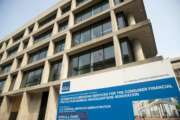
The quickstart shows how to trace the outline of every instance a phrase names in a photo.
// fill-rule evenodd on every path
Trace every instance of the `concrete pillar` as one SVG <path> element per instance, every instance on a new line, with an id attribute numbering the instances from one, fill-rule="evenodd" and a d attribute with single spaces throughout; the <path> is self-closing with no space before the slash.
<path id="1" fill-rule="evenodd" d="M 141 43 L 137 40 L 134 40 L 133 43 L 133 45 L 135 56 L 136 61 L 140 61 L 145 59 L 145 58 L 143 50 Z"/>
<path id="2" fill-rule="evenodd" d="M 23 42 L 21 41 L 17 52 L 19 52 L 23 51 Z"/>
<path id="3" fill-rule="evenodd" d="M 50 70 L 50 63 L 47 61 L 46 60 L 43 71 L 42 76 L 41 84 L 48 83 Z"/>
<path id="4" fill-rule="evenodd" d="M 47 105 L 46 112 L 45 120 L 56 120 L 57 113 L 57 109 L 58 95 L 58 91 L 57 93 L 53 87 L 50 87 L 48 99 Z"/>
<path id="5" fill-rule="evenodd" d="M 4 96 L 0 109 L 0 120 L 8 120 L 10 115 L 11 106 L 9 98 L 6 96 Z"/>
<path id="6" fill-rule="evenodd" d="M 23 36 L 24 37 L 26 37 L 29 33 L 29 29 L 27 28 L 26 27 L 25 32 Z"/>
<path id="7" fill-rule="evenodd" d="M 57 14 L 57 18 L 59 18 L 61 16 L 62 12 L 60 8 L 58 8 Z"/>
<path id="8" fill-rule="evenodd" d="M 8 75 L 5 82 L 3 89 L 3 93 L 5 93 L 9 91 L 9 88 L 11 84 L 11 77 L 12 76 Z"/>
<path id="9" fill-rule="evenodd" d="M 27 65 L 28 61 L 28 55 L 29 54 L 25 53 L 22 60 L 21 66 L 23 66 Z"/>
<path id="10" fill-rule="evenodd" d="M 52 33 L 52 35 L 56 35 L 58 32 L 58 23 L 56 22 L 55 21 Z"/>
<path id="11" fill-rule="evenodd" d="M 37 120 L 38 118 L 41 101 L 42 95 L 41 93 L 33 94 L 31 94 L 31 95 L 25 92 L 23 95 L 22 100 L 19 111 L 17 118 L 17 120 L 24 120 L 26 117 L 26 120 Z"/>
<path id="12" fill-rule="evenodd" d="M 5 60 L 7 57 L 7 52 L 6 50 L 3 54 L 2 59 L 3 60 Z"/>
<path id="13" fill-rule="evenodd" d="M 63 57 L 62 66 L 61 73 L 60 77 L 61 75 L 60 79 L 66 79 L 68 76 L 68 72 L 69 62 L 69 58 L 67 54 L 64 54 Z"/>
<path id="14" fill-rule="evenodd" d="M 71 48 L 72 44 L 72 35 L 70 31 L 68 31 L 66 37 L 65 44 L 65 48 L 63 49 L 67 50 Z"/>
<path id="15" fill-rule="evenodd" d="M 11 72 L 12 71 L 16 70 L 18 62 L 17 58 L 16 57 L 13 61 L 11 68 Z"/>
<path id="16" fill-rule="evenodd" d="M 2 49 L 3 51 L 5 49 L 7 45 L 6 42 L 3 42 Z"/>
<path id="17" fill-rule="evenodd" d="M 117 36 L 113 36 L 114 52 L 115 56 L 116 66 L 119 66 L 123 64 L 122 59 L 121 50 L 119 40 Z"/>
<path id="18" fill-rule="evenodd" d="M 111 11 L 110 15 L 111 13 L 111 18 L 112 30 L 113 32 L 118 31 L 118 25 L 115 13 L 116 12 L 112 11 Z M 113 21 L 113 22 L 112 23 L 112 21 Z"/>
<path id="19" fill-rule="evenodd" d="M 38 30 L 39 25 L 38 22 L 36 22 L 33 29 L 33 32 Z"/>
<path id="20" fill-rule="evenodd" d="M 17 75 L 17 76 L 14 86 L 13 90 L 17 90 L 21 87 L 21 83 L 23 78 L 23 74 L 22 71 L 19 71 Z"/>
<path id="21" fill-rule="evenodd" d="M 53 41 L 50 41 L 48 50 L 47 55 L 48 56 L 52 56 L 54 53 L 54 45 Z"/>
<path id="22" fill-rule="evenodd" d="M 34 40 L 33 36 L 31 36 L 28 43 L 27 47 L 29 47 L 33 46 L 33 42 Z"/>
<path id="23" fill-rule="evenodd" d="M 9 47 L 10 46 L 13 44 L 13 39 L 12 37 L 9 41 L 7 46 Z"/>
<path id="24" fill-rule="evenodd" d="M 74 10 L 76 7 L 76 0 L 72 0 L 71 9 L 72 10 Z"/>
<path id="25" fill-rule="evenodd" d="M 134 16 L 130 14 L 127 16 L 128 24 L 129 26 L 137 24 L 136 23 L 136 21 Z"/>
<path id="26" fill-rule="evenodd" d="M 69 17 L 69 22 L 68 20 L 69 24 L 68 22 L 68 28 L 71 28 L 74 24 L 74 15 L 71 10 Z"/>

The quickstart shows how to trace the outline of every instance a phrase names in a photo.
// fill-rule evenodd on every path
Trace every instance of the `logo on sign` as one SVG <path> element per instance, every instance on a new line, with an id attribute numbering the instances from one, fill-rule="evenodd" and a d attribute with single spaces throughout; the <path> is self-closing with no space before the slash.
<path id="1" fill-rule="evenodd" d="M 70 81 L 66 82 L 64 82 L 62 86 L 62 92 L 65 92 L 70 91 Z"/>

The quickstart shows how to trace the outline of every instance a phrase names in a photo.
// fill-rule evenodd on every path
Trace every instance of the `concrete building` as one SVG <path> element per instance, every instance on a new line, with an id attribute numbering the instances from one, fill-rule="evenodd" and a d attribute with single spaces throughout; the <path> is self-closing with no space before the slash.
<path id="1" fill-rule="evenodd" d="M 122 68 L 149 62 L 159 59 L 155 57 L 157 53 L 155 42 L 150 21 L 147 18 L 144 6 L 143 0 L 67 0 L 63 0 L 45 12 L 38 16 L 28 23 L 23 26 L 14 33 L 8 36 L 0 42 L 0 120 L 26 120 L 55 120 L 57 112 L 57 102 L 59 91 L 60 81 L 66 79 L 71 79 L 106 71 L 116 67 Z"/>
<path id="2" fill-rule="evenodd" d="M 173 58 L 171 61 L 174 71 L 176 75 L 176 77 L 178 81 L 178 82 L 180 86 L 180 57 L 175 57 L 177 58 Z"/>

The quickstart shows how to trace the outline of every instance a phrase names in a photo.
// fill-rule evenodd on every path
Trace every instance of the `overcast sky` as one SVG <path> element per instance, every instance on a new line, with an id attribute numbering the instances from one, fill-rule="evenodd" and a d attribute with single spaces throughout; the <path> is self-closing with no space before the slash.
<path id="1" fill-rule="evenodd" d="M 145 5 L 149 19 L 151 19 L 152 24 L 158 50 L 158 55 L 162 55 L 165 57 L 176 57 L 180 56 L 180 4 L 180 0 L 143 0 L 145 1 Z M 26 23 L 34 17 L 41 13 L 54 4 L 60 0 L 0 0 L 0 39 L 4 38 L 5 36 L 14 31 Z"/>

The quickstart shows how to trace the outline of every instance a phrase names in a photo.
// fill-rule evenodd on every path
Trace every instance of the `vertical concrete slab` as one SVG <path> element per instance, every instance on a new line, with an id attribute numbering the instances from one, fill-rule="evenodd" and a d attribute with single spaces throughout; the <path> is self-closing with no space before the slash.
<path id="1" fill-rule="evenodd" d="M 13 90 L 18 90 L 20 88 L 23 77 L 23 75 L 22 71 L 19 71 L 17 75 L 17 76 L 14 86 Z"/>
<path id="2" fill-rule="evenodd" d="M 4 96 L 0 109 L 0 120 L 8 120 L 10 115 L 11 106 L 9 98 L 6 96 Z"/>
<path id="3" fill-rule="evenodd" d="M 57 113 L 57 109 L 58 95 L 58 91 L 57 93 L 53 87 L 50 87 L 50 89 L 49 93 L 47 106 L 45 120 L 56 120 Z"/>
<path id="4" fill-rule="evenodd" d="M 136 61 L 140 61 L 145 59 L 145 58 L 143 50 L 141 43 L 137 40 L 134 40 L 133 43 L 133 45 L 135 56 Z"/>
<path id="5" fill-rule="evenodd" d="M 50 70 L 50 63 L 47 61 L 46 60 L 44 67 L 42 75 L 41 84 L 48 83 Z"/>
<path id="6" fill-rule="evenodd" d="M 63 57 L 62 66 L 61 73 L 60 77 L 61 75 L 61 79 L 66 79 L 68 76 L 68 71 L 69 63 L 69 59 L 67 54 L 64 54 Z"/>
<path id="7" fill-rule="evenodd" d="M 11 84 L 11 76 L 9 74 L 5 82 L 5 84 L 3 89 L 3 93 L 5 93 L 9 91 L 9 88 Z"/>

